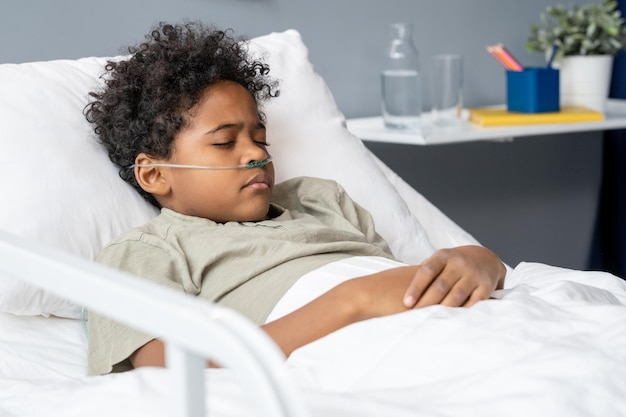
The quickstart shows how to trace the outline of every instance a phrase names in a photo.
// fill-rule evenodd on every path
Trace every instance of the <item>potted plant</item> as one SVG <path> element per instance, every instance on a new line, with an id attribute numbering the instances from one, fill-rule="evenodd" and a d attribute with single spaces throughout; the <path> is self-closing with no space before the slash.
<path id="1" fill-rule="evenodd" d="M 617 8 L 617 1 L 606 0 L 604 1 L 566 7 L 564 5 L 548 6 L 540 16 L 540 23 L 530 25 L 531 35 L 525 44 L 529 52 L 543 52 L 549 57 L 555 49 L 554 63 L 560 70 L 560 93 L 561 105 L 582 105 L 603 112 L 609 89 L 614 54 L 626 47 L 626 29 L 621 13 Z"/>

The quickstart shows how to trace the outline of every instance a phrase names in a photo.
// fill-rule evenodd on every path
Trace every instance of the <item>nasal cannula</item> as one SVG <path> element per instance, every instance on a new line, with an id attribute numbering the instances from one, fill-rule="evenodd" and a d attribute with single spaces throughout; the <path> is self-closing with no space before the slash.
<path id="1" fill-rule="evenodd" d="M 194 169 L 217 170 L 247 169 L 254 168 L 260 168 L 266 165 L 272 161 L 272 157 L 270 155 L 267 159 L 259 161 L 251 161 L 246 164 L 229 166 L 215 166 L 193 165 L 180 164 L 160 163 L 135 164 L 128 166 L 128 169 L 133 169 L 136 167 L 164 167 L 181 168 Z"/>

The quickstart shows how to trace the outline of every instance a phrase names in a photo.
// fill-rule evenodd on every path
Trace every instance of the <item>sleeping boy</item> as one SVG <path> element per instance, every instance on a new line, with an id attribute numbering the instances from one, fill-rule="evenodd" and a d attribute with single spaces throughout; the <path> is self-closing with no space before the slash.
<path id="1" fill-rule="evenodd" d="M 304 275 L 323 266 L 353 257 L 393 257 L 385 241 L 377 234 L 371 215 L 351 200 L 338 183 L 328 180 L 300 177 L 276 185 L 261 104 L 278 96 L 277 83 L 270 77 L 268 64 L 247 55 L 246 43 L 226 32 L 191 21 L 178 25 L 158 24 L 140 45 L 131 48 L 128 59 L 108 63 L 105 87 L 94 93 L 85 113 L 112 161 L 120 168 L 120 176 L 162 212 L 147 224 L 127 232 L 107 245 L 98 257 L 98 262 L 234 309 L 262 327 L 287 357 L 296 349 L 351 323 L 435 304 L 466 307 L 489 297 L 494 289 L 502 287 L 506 268 L 493 252 L 477 245 L 439 250 L 419 265 L 401 265 L 360 277 L 347 279 L 286 315 L 268 322 L 267 317 L 284 294 Z M 164 347 L 161 341 L 93 312 L 89 319 L 89 371 L 94 375 L 144 366 L 164 366 Z"/>

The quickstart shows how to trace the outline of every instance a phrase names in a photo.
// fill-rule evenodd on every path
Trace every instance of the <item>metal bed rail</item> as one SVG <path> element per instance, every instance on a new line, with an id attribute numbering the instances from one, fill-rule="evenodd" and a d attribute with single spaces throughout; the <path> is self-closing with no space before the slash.
<path id="1" fill-rule="evenodd" d="M 270 338 L 255 325 L 234 311 L 161 286 L 148 281 L 0 231 L 0 272 L 20 279 L 133 327 L 162 339 L 166 345 L 166 361 L 172 377 L 172 415 L 184 417 L 205 417 L 205 359 L 211 359 L 235 372 L 247 396 L 251 399 L 255 415 L 264 416 L 304 417 L 309 415 L 301 393 L 286 371 L 283 355 Z"/>

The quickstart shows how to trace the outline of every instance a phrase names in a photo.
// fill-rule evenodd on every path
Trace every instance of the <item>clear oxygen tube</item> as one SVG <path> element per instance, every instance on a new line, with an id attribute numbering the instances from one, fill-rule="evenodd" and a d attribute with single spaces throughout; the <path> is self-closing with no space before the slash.
<path id="1" fill-rule="evenodd" d="M 259 161 L 251 161 L 246 164 L 239 165 L 225 166 L 216 166 L 194 165 L 179 164 L 161 163 L 133 164 L 127 167 L 129 169 L 133 169 L 136 167 L 165 167 L 180 168 L 193 169 L 216 170 L 225 170 L 244 169 L 259 168 L 263 167 L 272 161 L 272 157 L 268 155 L 266 159 Z"/>

